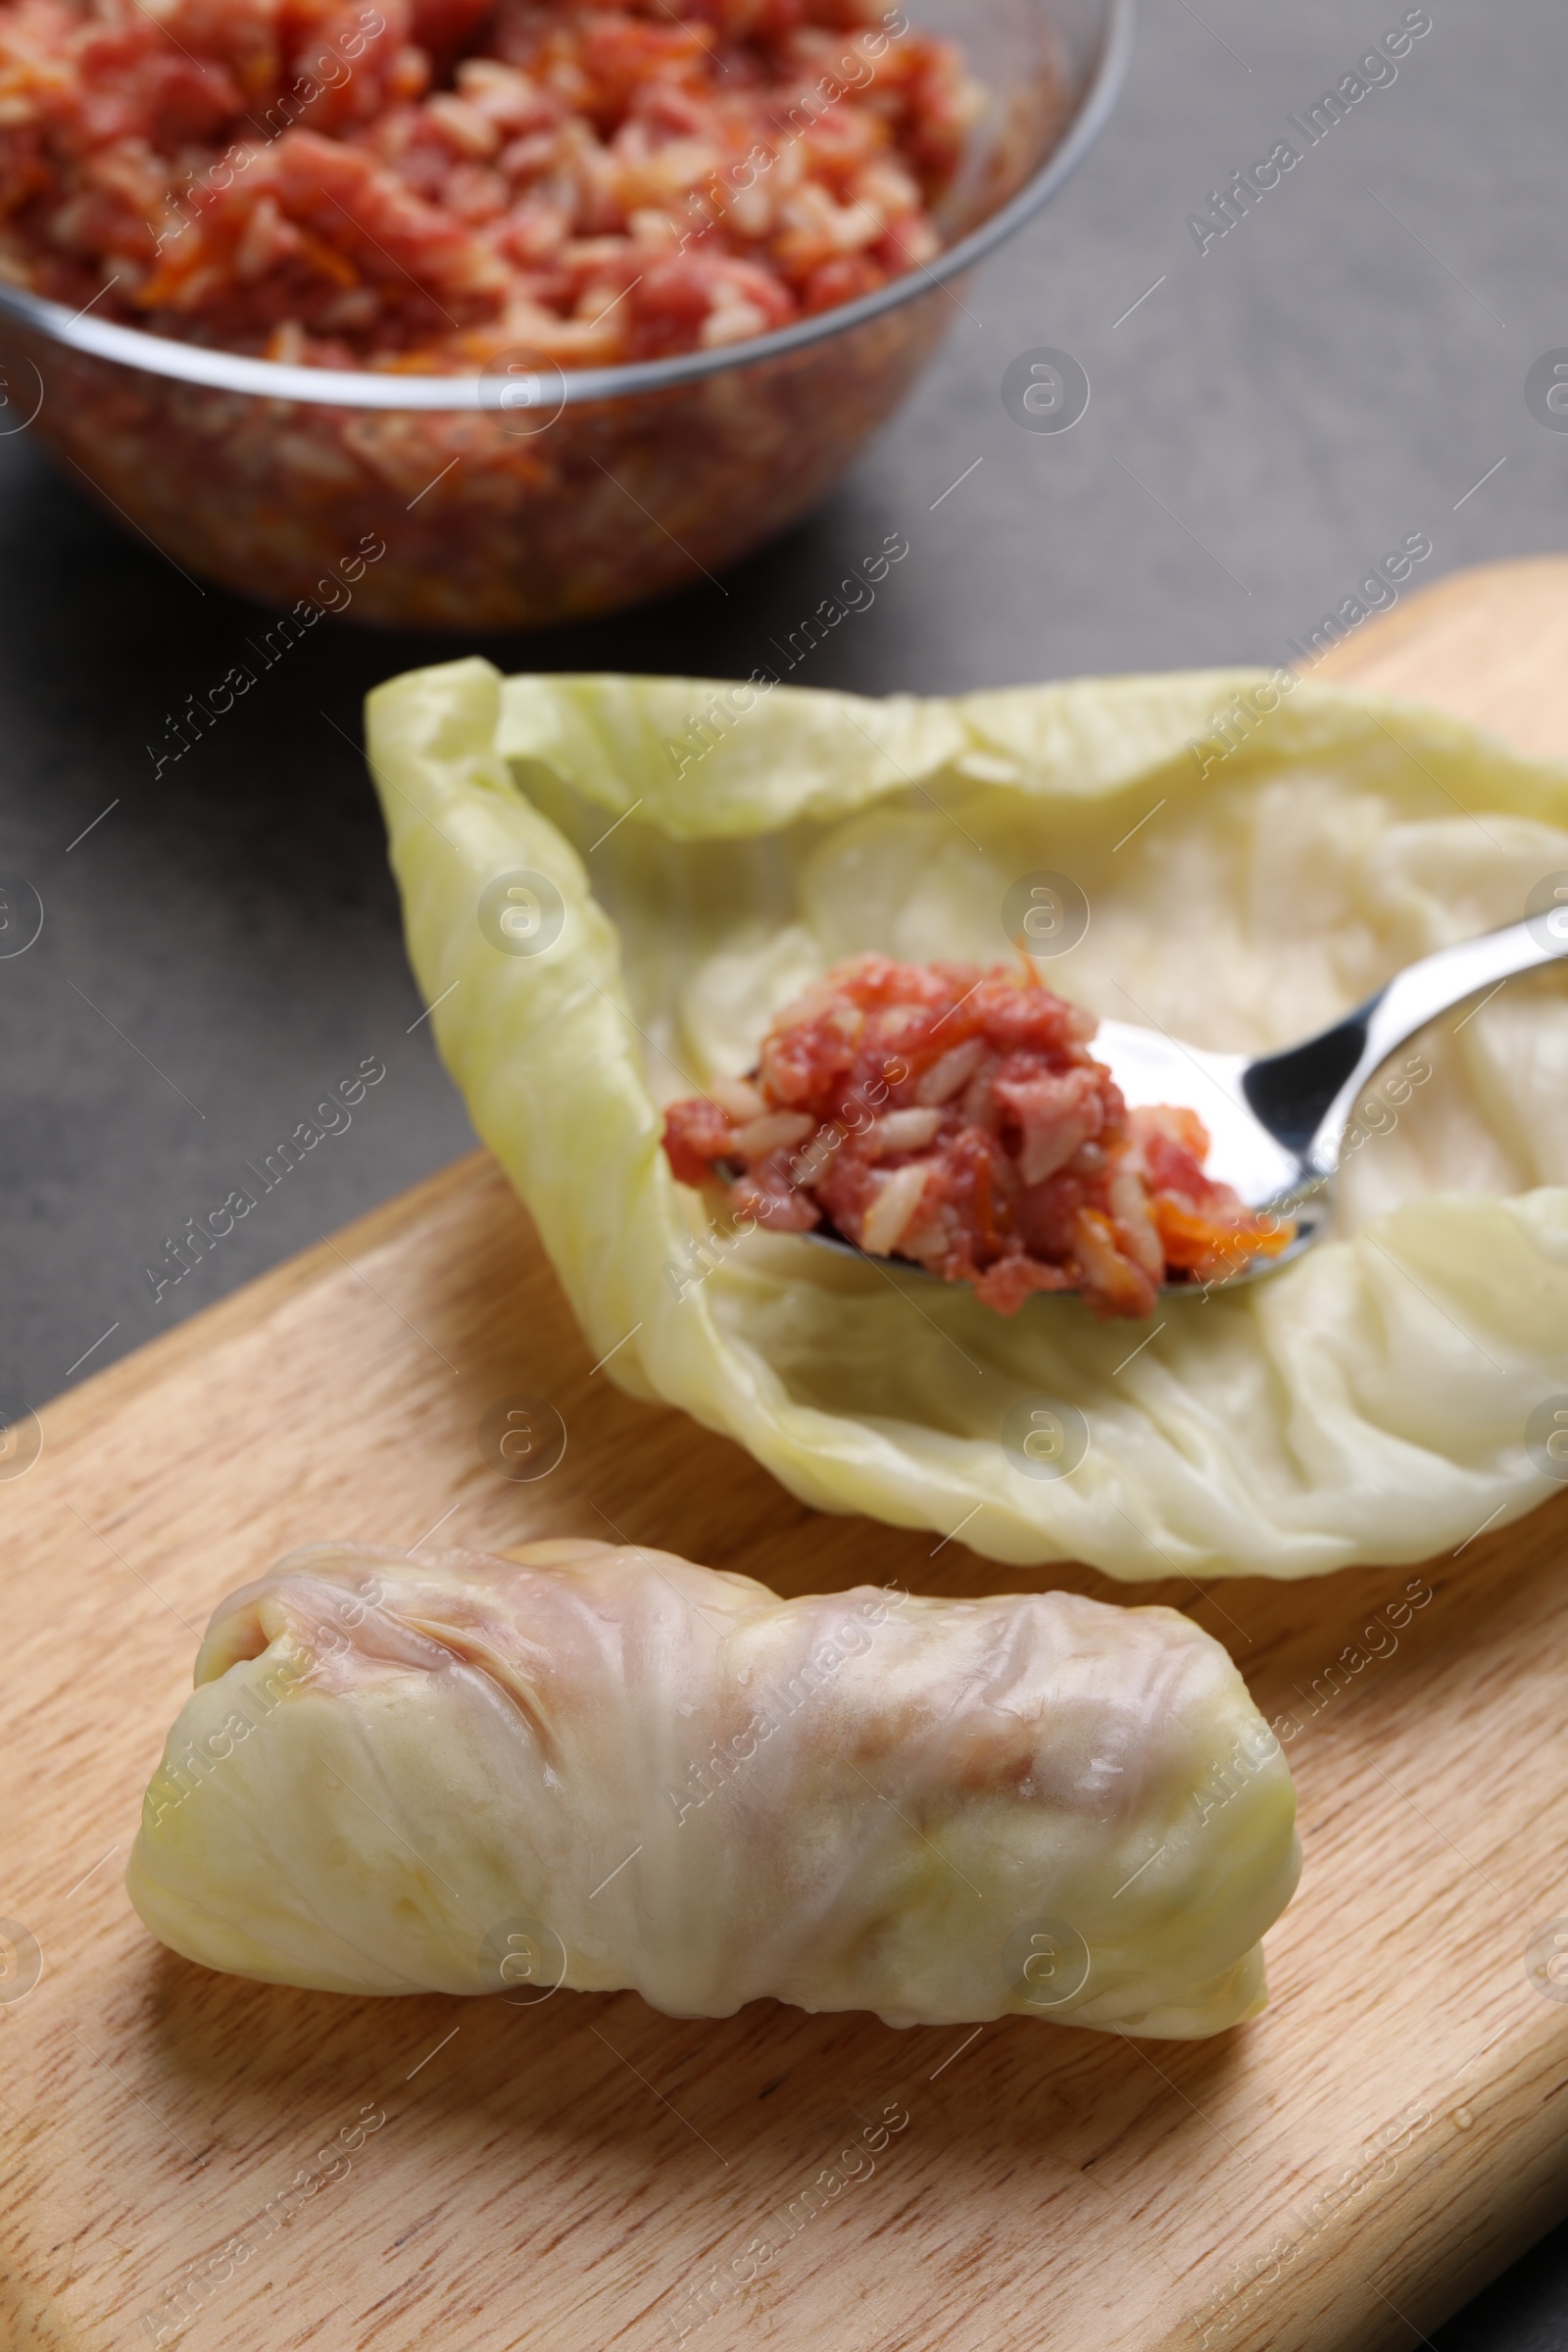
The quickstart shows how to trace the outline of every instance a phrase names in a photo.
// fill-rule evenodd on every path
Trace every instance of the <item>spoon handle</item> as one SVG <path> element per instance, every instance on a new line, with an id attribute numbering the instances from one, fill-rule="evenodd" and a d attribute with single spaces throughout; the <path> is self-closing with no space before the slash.
<path id="1" fill-rule="evenodd" d="M 1251 1062 L 1242 1077 L 1242 1092 L 1252 1110 L 1276 1139 L 1300 1154 L 1306 1175 L 1328 1175 L 1337 1167 L 1344 1132 L 1360 1088 L 1393 1052 L 1431 1020 L 1478 992 L 1568 956 L 1568 904 L 1440 951 L 1407 967 L 1333 1028 L 1300 1045 Z"/>

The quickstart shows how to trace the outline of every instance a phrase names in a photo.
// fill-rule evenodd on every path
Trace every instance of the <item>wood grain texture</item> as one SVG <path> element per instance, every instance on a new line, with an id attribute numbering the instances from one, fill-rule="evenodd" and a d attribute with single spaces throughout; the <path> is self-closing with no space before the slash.
<path id="1" fill-rule="evenodd" d="M 1519 751 L 1543 759 L 1568 758 L 1568 701 L 1559 682 L 1568 674 L 1568 558 L 1551 556 L 1521 560 L 1460 571 L 1436 582 L 1345 641 L 1309 671 L 1317 679 L 1432 704 L 1505 738 Z"/>
<path id="2" fill-rule="evenodd" d="M 0 1908 L 38 1938 L 44 1974 L 25 1997 L 0 2001 L 6 2183 L 0 2201 L 0 2343 L 48 2352 L 179 2340 L 240 2352 L 432 2345 L 445 2352 L 747 2344 L 795 2352 L 994 2352 L 998 2346 L 1315 2352 L 1407 2346 L 1568 2206 L 1568 2007 L 1526 1978 L 1531 1934 L 1568 1909 L 1567 1498 L 1421 1571 L 1351 1571 L 1301 1585 L 1152 1586 L 1228 1642 L 1269 1716 L 1290 1715 L 1306 1861 L 1300 1894 L 1267 1943 L 1274 2003 L 1264 2018 L 1206 2044 L 1138 2043 L 1014 2019 L 966 2034 L 758 2005 L 725 2022 L 664 2020 L 634 1997 L 563 1994 L 532 2008 L 433 1996 L 374 2003 L 252 1985 L 204 1973 L 155 1946 L 129 1911 L 121 1880 L 140 1802 L 213 1602 L 295 1544 L 326 1538 L 493 1546 L 567 1532 L 647 1541 L 796 1592 L 898 1577 L 919 1590 L 977 1592 L 1037 1582 L 927 1538 L 807 1511 L 729 1443 L 620 1396 L 592 1365 L 522 1212 L 491 1162 L 476 1155 L 49 1406 L 41 1458 L 0 1488 L 6 1614 L 0 1664 L 8 1763 Z M 1421 696 L 1568 757 L 1568 563 L 1533 563 L 1447 581 L 1365 630 L 1318 671 Z M 569 1431 L 562 1465 L 539 1483 L 509 1484 L 480 1455 L 480 1420 L 516 1392 L 552 1400 Z M 1129 1592 L 1086 1572 L 1051 1578 L 1125 1604 Z"/>

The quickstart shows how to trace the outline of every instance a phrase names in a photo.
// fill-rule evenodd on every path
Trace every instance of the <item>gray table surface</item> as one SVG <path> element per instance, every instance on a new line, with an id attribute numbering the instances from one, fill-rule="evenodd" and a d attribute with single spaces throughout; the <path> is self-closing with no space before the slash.
<path id="1" fill-rule="evenodd" d="M 1568 11 L 1561 0 L 1430 0 L 1432 30 L 1244 221 L 1201 254 L 1186 222 L 1222 179 L 1259 156 L 1406 11 L 1399 0 L 1149 0 L 1120 111 L 1080 174 L 956 304 L 951 338 L 911 400 L 817 517 L 723 582 L 650 612 L 541 637 L 480 644 L 502 666 L 745 674 L 890 529 L 911 545 L 876 599 L 815 651 L 804 683 L 935 692 L 1099 672 L 1277 660 L 1408 533 L 1426 533 L 1435 552 L 1415 576 L 1561 544 L 1568 435 L 1543 429 L 1524 400 L 1530 363 L 1568 338 L 1563 223 L 1568 215 Z M 0 967 L 0 1413 L 43 1400 L 471 1147 L 466 1117 L 417 1019 L 373 800 L 354 746 L 361 694 L 384 675 L 469 646 L 328 626 L 300 644 L 235 714 L 156 782 L 148 751 L 168 711 L 238 660 L 256 611 L 187 581 L 82 503 L 24 431 L 0 438 L 0 872 L 29 880 L 47 908 L 37 945 Z M 155 1307 L 142 1266 L 366 1054 L 385 1058 L 390 1081 L 191 1277 Z M 1568 2336 L 1568 2230 L 1547 2240 L 1440 2333 L 1445 2352 L 1542 2352 Z M 1070 432 L 1022 431 L 1000 398 L 1007 363 L 1041 345 L 1074 354 L 1094 391 Z"/>

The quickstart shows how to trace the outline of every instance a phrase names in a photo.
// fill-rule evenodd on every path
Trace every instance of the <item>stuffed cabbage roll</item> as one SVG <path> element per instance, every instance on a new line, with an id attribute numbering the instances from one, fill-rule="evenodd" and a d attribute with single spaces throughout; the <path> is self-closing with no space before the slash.
<path id="1" fill-rule="evenodd" d="M 1169 2038 L 1208 2035 L 1259 2011 L 1266 1999 L 1259 1938 L 1289 1901 L 1298 1871 L 1292 1784 L 1283 1756 L 1223 1647 L 1178 1612 L 1120 1608 L 1062 1592 L 959 1602 L 878 1589 L 784 1601 L 756 1582 L 638 1548 L 558 1541 L 500 1558 L 324 1546 L 299 1551 L 218 1607 L 145 1806 L 127 1884 L 144 1924 L 186 1958 L 254 1978 L 351 1993 L 495 1992 L 533 2002 L 560 1988 L 633 1988 L 668 2014 L 723 2016 L 763 1995 L 813 2010 L 872 2009 L 891 2025 L 959 2023 L 1018 2013 Z"/>

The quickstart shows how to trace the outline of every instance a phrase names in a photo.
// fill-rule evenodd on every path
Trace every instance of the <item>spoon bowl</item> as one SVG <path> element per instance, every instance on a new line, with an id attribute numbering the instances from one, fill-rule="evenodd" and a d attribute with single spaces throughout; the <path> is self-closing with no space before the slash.
<path id="1" fill-rule="evenodd" d="M 1562 902 L 1501 929 L 1458 943 L 1413 962 L 1339 1022 L 1295 1046 L 1260 1056 L 1214 1053 L 1156 1028 L 1102 1019 L 1090 1050 L 1108 1067 L 1129 1107 L 1167 1104 L 1191 1108 L 1211 1138 L 1204 1173 L 1232 1187 L 1247 1206 L 1295 1225 L 1287 1248 L 1267 1257 L 1256 1255 L 1212 1286 L 1228 1288 L 1273 1274 L 1320 1242 L 1331 1229 L 1344 1142 L 1357 1097 L 1389 1056 L 1429 1022 L 1472 996 L 1568 956 L 1568 898 Z M 859 1257 L 870 1256 L 836 1232 L 818 1230 L 801 1238 Z M 870 1261 L 934 1283 L 943 1280 L 910 1258 L 872 1257 Z M 1167 1282 L 1163 1290 L 1177 1293 L 1209 1286 Z"/>

